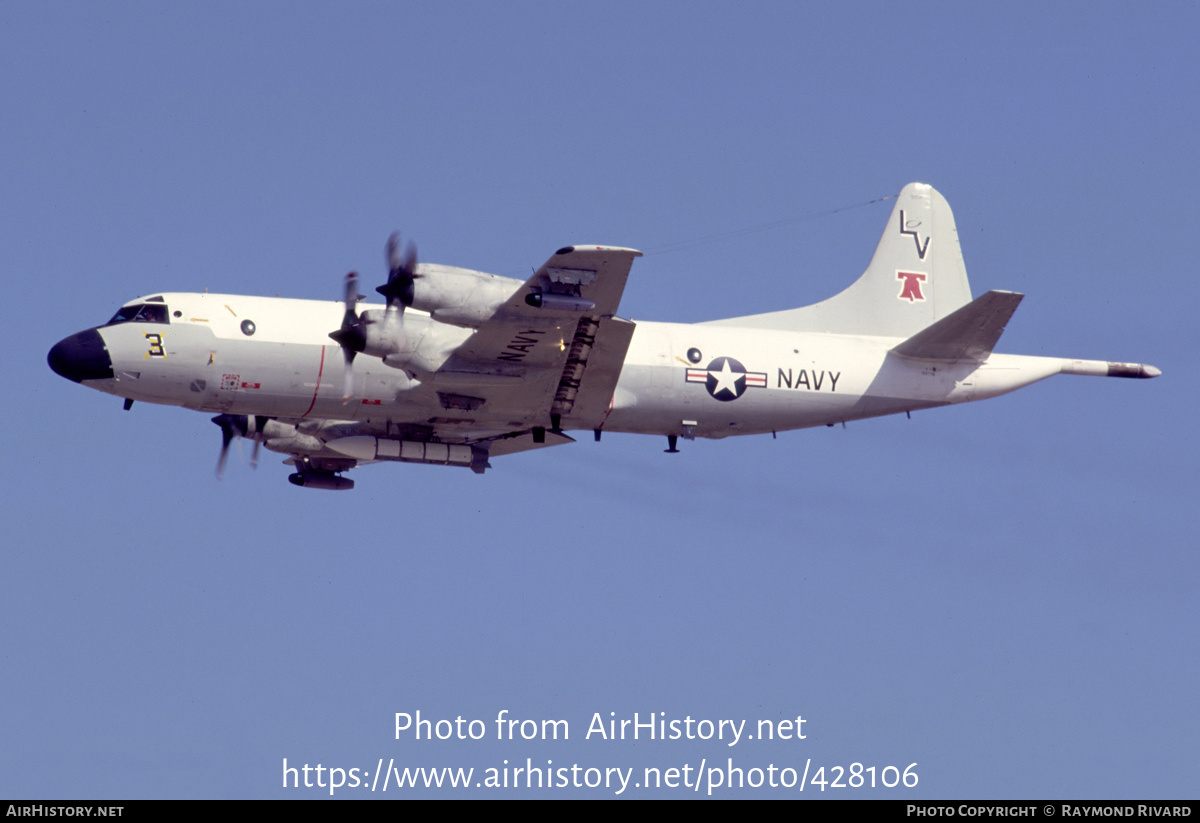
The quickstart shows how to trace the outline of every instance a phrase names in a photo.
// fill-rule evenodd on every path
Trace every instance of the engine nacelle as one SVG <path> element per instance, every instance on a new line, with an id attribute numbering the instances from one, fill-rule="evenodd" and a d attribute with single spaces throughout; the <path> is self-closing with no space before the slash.
<path id="1" fill-rule="evenodd" d="M 414 287 L 413 307 L 427 312 L 436 320 L 458 326 L 477 328 L 488 319 L 523 285 L 522 281 L 462 268 L 433 264 L 423 264 L 418 267 Z"/>
<path id="2" fill-rule="evenodd" d="M 404 352 L 407 342 L 407 335 L 404 324 L 396 311 L 380 310 L 364 311 L 360 317 L 365 335 L 365 342 L 362 353 L 381 358 Z"/>
<path id="3" fill-rule="evenodd" d="M 288 454 L 316 454 L 324 449 L 324 442 L 311 435 L 297 433 L 291 436 L 266 439 L 263 444 L 268 450 Z"/>

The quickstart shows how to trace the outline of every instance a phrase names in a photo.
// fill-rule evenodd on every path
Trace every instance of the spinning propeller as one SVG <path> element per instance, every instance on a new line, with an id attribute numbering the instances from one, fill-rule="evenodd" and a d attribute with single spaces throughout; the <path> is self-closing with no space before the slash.
<path id="1" fill-rule="evenodd" d="M 387 283 L 375 289 L 388 300 L 384 325 L 391 325 L 394 317 L 402 326 L 404 309 L 414 304 L 415 279 L 422 276 L 416 273 L 417 255 L 415 245 L 409 242 L 402 257 L 399 250 L 399 232 L 392 234 L 387 241 L 386 252 L 389 270 Z M 364 315 L 360 317 L 356 310 L 356 303 L 362 297 L 358 293 L 358 276 L 355 271 L 346 275 L 345 312 L 340 329 L 328 335 L 342 347 L 345 362 L 343 404 L 348 403 L 353 396 L 353 362 L 356 355 L 366 349 L 368 341 L 367 327 L 373 322 Z"/>
<path id="2" fill-rule="evenodd" d="M 216 476 L 219 481 L 222 477 L 230 444 L 235 437 L 248 437 L 257 431 L 261 431 L 267 420 L 265 416 L 257 415 L 253 416 L 241 415 L 220 414 L 212 418 L 212 422 L 220 427 L 222 434 L 222 444 L 216 471 Z M 260 442 L 255 439 L 250 462 L 251 469 L 257 467 Z"/>
<path id="3" fill-rule="evenodd" d="M 346 309 L 340 330 L 329 333 L 329 337 L 336 341 L 342 348 L 345 361 L 343 403 L 348 403 L 353 394 L 353 362 L 356 354 L 364 350 L 366 343 L 366 327 L 370 321 L 358 316 L 356 310 L 356 303 L 358 299 L 358 276 L 356 272 L 350 272 L 346 277 L 346 284 L 344 301 Z"/>
<path id="4" fill-rule="evenodd" d="M 389 267 L 388 282 L 383 286 L 377 287 L 376 291 L 386 298 L 388 309 L 393 309 L 398 303 L 401 319 L 405 308 L 413 304 L 415 298 L 414 293 L 415 279 L 421 276 L 416 273 L 417 255 L 415 244 L 409 241 L 402 259 L 399 252 L 399 232 L 394 232 L 388 239 L 386 248 Z"/>

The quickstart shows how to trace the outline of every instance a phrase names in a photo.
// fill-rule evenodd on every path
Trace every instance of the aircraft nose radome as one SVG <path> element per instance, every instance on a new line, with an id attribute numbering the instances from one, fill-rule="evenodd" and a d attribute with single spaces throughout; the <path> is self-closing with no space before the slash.
<path id="1" fill-rule="evenodd" d="M 49 352 L 47 361 L 52 370 L 61 376 L 75 382 L 93 379 L 102 379 L 114 377 L 111 359 L 100 334 L 96 329 L 89 329 L 66 338 L 55 344 Z"/>

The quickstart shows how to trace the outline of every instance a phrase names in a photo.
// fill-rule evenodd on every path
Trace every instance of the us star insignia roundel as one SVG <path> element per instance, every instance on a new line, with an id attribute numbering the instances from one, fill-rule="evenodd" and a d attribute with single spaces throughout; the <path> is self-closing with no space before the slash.
<path id="1" fill-rule="evenodd" d="M 704 383 L 709 394 L 717 400 L 725 402 L 737 399 L 750 387 L 764 388 L 766 384 L 766 373 L 748 372 L 740 362 L 730 357 L 717 357 L 708 364 L 707 368 L 689 368 L 686 372 L 686 383 Z"/>

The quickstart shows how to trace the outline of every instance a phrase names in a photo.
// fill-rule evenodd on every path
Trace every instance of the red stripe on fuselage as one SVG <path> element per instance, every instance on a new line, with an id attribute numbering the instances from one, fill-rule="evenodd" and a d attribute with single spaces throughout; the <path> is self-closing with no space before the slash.
<path id="1" fill-rule="evenodd" d="M 312 410 L 314 408 L 321 383 L 326 347 L 322 345 L 321 350 L 321 355 L 317 381 L 312 400 L 309 407 L 301 417 L 306 417 Z"/>

